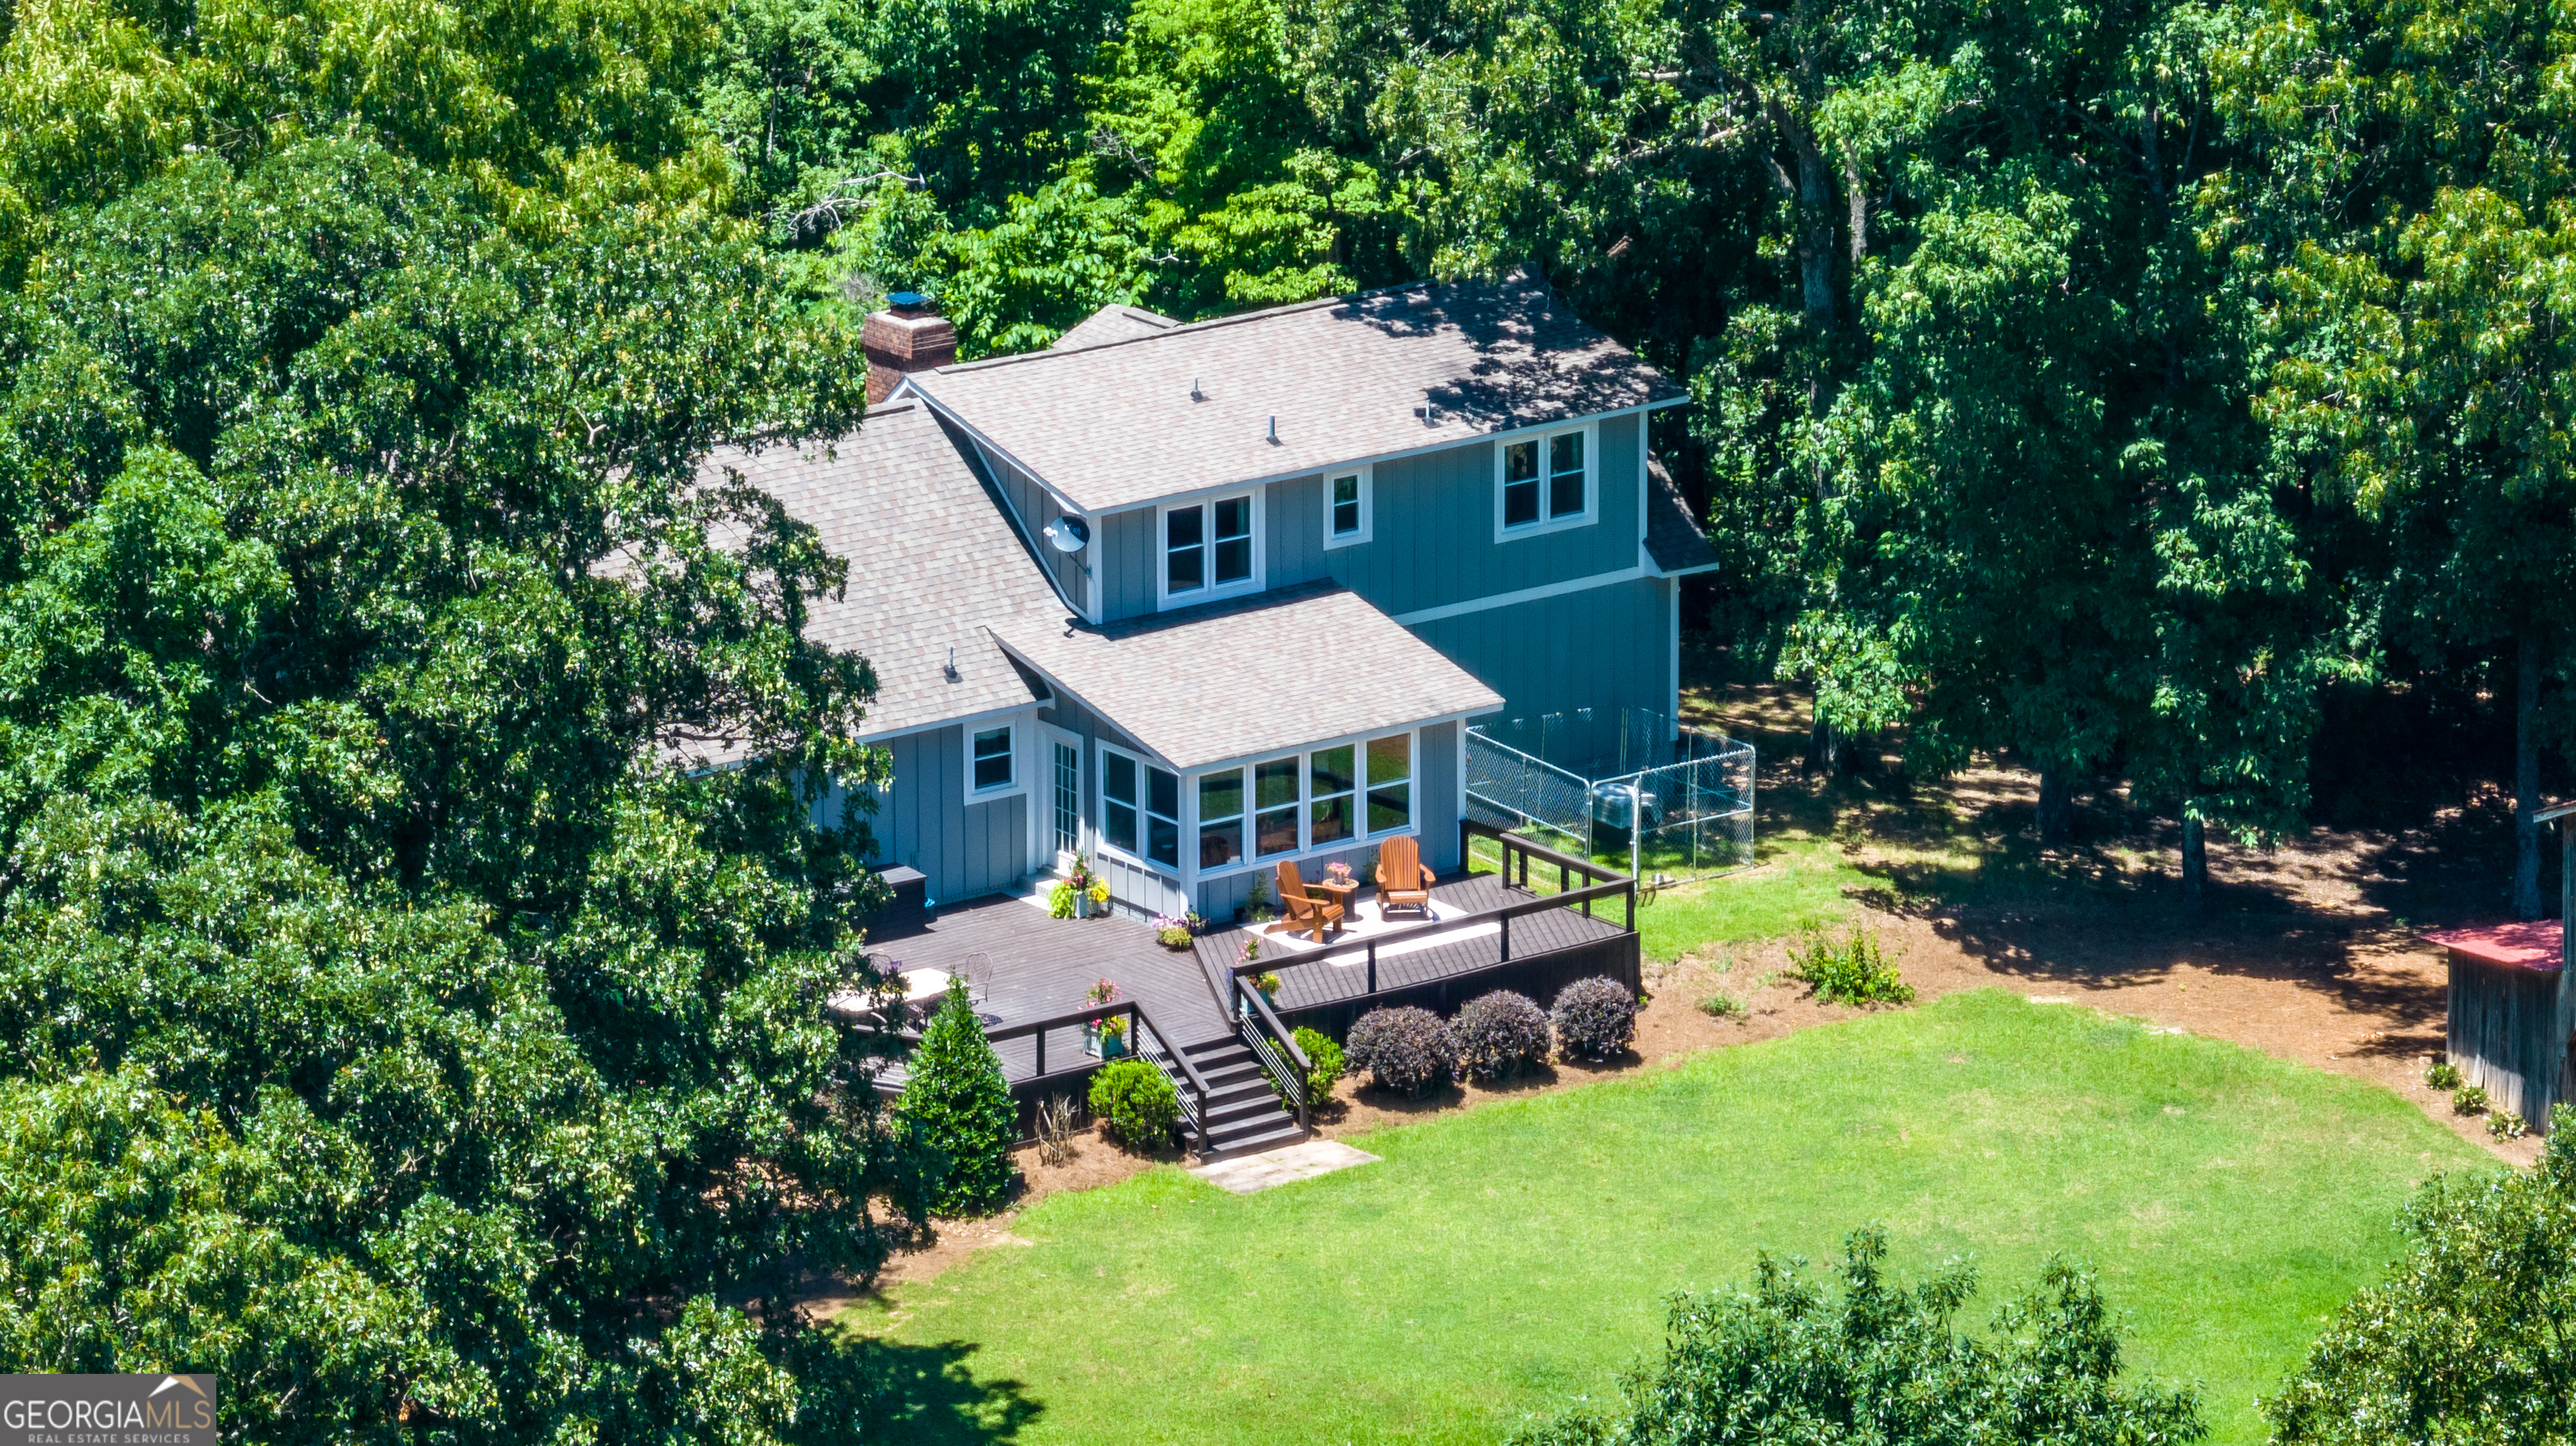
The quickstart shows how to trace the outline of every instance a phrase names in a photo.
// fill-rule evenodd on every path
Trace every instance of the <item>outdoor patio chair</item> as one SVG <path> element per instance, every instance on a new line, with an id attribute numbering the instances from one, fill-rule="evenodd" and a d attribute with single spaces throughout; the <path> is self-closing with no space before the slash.
<path id="1" fill-rule="evenodd" d="M 1322 943 L 1327 926 L 1338 931 L 1343 923 L 1344 911 L 1341 905 L 1314 897 L 1306 892 L 1301 875 L 1293 862 L 1283 861 L 1276 867 L 1280 897 L 1287 916 L 1285 922 L 1274 928 L 1273 932 L 1308 932 L 1315 943 Z"/>
<path id="2" fill-rule="evenodd" d="M 1420 860 L 1418 840 L 1410 836 L 1398 836 L 1387 840 L 1380 847 L 1376 870 L 1376 881 L 1380 889 L 1380 918 L 1400 909 L 1414 911 L 1427 920 L 1433 917 L 1430 889 L 1435 875 Z"/>

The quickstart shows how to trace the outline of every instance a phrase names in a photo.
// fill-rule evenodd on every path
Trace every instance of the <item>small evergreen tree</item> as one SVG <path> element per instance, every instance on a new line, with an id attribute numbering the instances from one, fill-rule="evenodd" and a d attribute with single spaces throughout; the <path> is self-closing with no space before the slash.
<path id="1" fill-rule="evenodd" d="M 1016 1109 L 999 1062 L 970 1003 L 963 979 L 952 978 L 945 998 L 908 1062 L 908 1076 L 899 1103 L 900 1114 L 917 1128 L 922 1139 L 945 1156 L 946 1168 L 934 1197 L 936 1212 L 949 1215 L 984 1214 L 999 1206 L 1012 1178 L 1009 1152 L 1016 1138 Z"/>

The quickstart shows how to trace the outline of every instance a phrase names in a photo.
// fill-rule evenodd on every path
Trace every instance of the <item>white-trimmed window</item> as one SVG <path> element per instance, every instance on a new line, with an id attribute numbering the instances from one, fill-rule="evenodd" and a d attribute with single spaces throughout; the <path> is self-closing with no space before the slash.
<path id="1" fill-rule="evenodd" d="M 1210 597 L 1259 590 L 1261 578 L 1259 493 L 1244 493 L 1160 508 L 1163 559 L 1159 582 L 1162 603 L 1193 602 Z"/>
<path id="2" fill-rule="evenodd" d="M 1498 539 L 1534 534 L 1589 523 L 1597 518 L 1594 429 L 1589 425 L 1511 436 L 1497 447 L 1496 482 L 1496 531 Z"/>
<path id="3" fill-rule="evenodd" d="M 1104 744 L 1101 748 L 1102 842 L 1151 864 L 1175 870 L 1179 867 L 1180 811 L 1180 782 L 1177 776 Z"/>
<path id="4" fill-rule="evenodd" d="M 1193 779 L 1198 792 L 1199 871 L 1209 873 L 1412 830 L 1414 825 L 1413 792 L 1416 734 L 1406 731 L 1201 773 Z"/>
<path id="5" fill-rule="evenodd" d="M 1329 549 L 1370 541 L 1372 531 L 1373 506 L 1371 469 L 1364 465 L 1355 469 L 1325 474 L 1323 489 L 1324 509 L 1324 546 Z"/>
<path id="6" fill-rule="evenodd" d="M 1010 791 L 1015 783 L 1014 741 L 1012 726 L 1004 725 L 998 728 L 971 731 L 968 786 L 971 794 L 981 796 Z"/>
<path id="7" fill-rule="evenodd" d="M 1251 770 L 1254 782 L 1256 848 L 1258 856 L 1266 858 L 1297 852 L 1300 846 L 1300 760 L 1293 756 L 1254 764 Z"/>
<path id="8" fill-rule="evenodd" d="M 1403 830 L 1412 824 L 1412 757 L 1414 736 L 1408 732 L 1368 740 L 1364 751 L 1367 789 L 1365 826 L 1371 836 Z"/>
<path id="9" fill-rule="evenodd" d="M 1239 768 L 1201 774 L 1198 780 L 1199 869 L 1204 872 L 1228 868 L 1243 861 L 1246 856 L 1246 801 L 1243 770 Z"/>

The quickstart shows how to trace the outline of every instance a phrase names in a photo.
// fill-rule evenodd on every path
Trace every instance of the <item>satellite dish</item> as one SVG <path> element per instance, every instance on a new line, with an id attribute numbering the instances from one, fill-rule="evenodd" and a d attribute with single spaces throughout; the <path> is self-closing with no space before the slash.
<path id="1" fill-rule="evenodd" d="M 1087 525 L 1081 518 L 1067 515 L 1059 517 L 1045 526 L 1042 533 L 1058 551 L 1077 554 L 1087 546 L 1090 533 Z"/>

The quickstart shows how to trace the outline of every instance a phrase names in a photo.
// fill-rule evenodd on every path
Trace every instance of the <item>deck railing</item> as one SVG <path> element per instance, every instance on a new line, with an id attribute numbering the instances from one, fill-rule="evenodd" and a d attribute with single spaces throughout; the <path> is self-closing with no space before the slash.
<path id="1" fill-rule="evenodd" d="M 1236 995 L 1234 1017 L 1238 1033 L 1269 1074 L 1285 1100 L 1289 1102 L 1301 1128 L 1312 1134 L 1311 1117 L 1306 1081 L 1313 1065 L 1267 1000 L 1247 979 L 1238 974 L 1232 979 Z"/>
<path id="2" fill-rule="evenodd" d="M 995 1045 L 1025 1036 L 1033 1040 L 1034 1060 L 1033 1081 L 1046 1078 L 1046 1043 L 1048 1032 L 1097 1024 L 1113 1017 L 1125 1017 L 1136 1057 L 1156 1066 L 1173 1083 L 1194 1152 L 1203 1154 L 1207 1146 L 1205 1121 L 1210 1087 L 1196 1068 L 1155 1023 L 1142 1005 L 1132 1000 L 1093 1005 L 1045 1018 L 1009 1023 L 987 1029 L 986 1040 Z M 918 1030 L 903 1030 L 904 1039 L 918 1041 Z"/>
<path id="3" fill-rule="evenodd" d="M 1491 922 L 1499 926 L 1499 964 L 1511 961 L 1511 920 L 1562 908 L 1577 908 L 1590 919 L 1595 901 L 1624 896 L 1623 932 L 1635 933 L 1636 879 L 1581 857 L 1549 848 L 1477 820 L 1460 820 L 1460 859 L 1467 860 L 1472 839 L 1483 836 L 1498 843 L 1505 882 L 1525 890 L 1532 862 L 1556 867 L 1559 885 L 1558 893 L 1393 930 L 1299 954 L 1292 962 L 1297 965 L 1320 964 L 1365 953 L 1367 995 L 1377 995 L 1379 948 L 1452 933 Z M 1275 961 L 1247 961 L 1230 967 L 1235 980 L 1271 969 Z M 1594 881 L 1581 887 L 1571 886 L 1577 874 Z"/>

